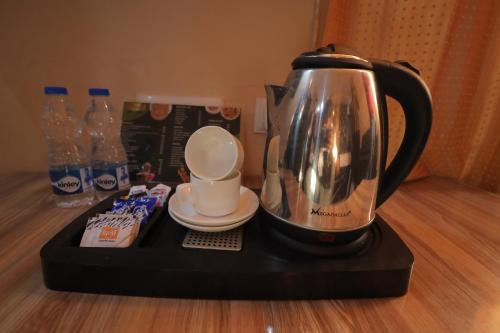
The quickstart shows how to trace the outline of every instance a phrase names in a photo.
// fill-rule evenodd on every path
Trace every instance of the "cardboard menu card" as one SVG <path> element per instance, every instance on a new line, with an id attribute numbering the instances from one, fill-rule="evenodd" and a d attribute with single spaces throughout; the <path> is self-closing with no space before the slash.
<path id="1" fill-rule="evenodd" d="M 190 135 L 200 128 L 209 125 L 222 127 L 239 138 L 240 130 L 240 122 L 241 108 L 231 107 L 198 106 L 135 102 L 124 102 L 121 133 L 124 146 L 127 154 L 130 177 L 132 181 L 159 181 L 173 183 L 189 182 L 189 172 L 184 159 L 184 148 Z"/>

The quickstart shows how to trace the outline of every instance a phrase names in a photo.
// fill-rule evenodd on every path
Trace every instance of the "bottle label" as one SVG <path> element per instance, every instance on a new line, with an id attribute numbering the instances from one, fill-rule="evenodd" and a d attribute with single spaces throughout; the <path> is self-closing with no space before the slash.
<path id="1" fill-rule="evenodd" d="M 60 169 L 53 169 L 49 170 L 49 174 L 51 181 L 53 193 L 57 195 L 65 195 L 81 193 L 85 191 L 93 186 L 92 171 L 90 167 L 67 167 Z"/>
<path id="2" fill-rule="evenodd" d="M 128 168 L 126 164 L 115 164 L 106 168 L 94 168 L 93 171 L 94 179 L 96 186 L 96 190 L 101 191 L 113 191 L 120 190 L 127 187 L 130 183 L 129 177 Z"/>

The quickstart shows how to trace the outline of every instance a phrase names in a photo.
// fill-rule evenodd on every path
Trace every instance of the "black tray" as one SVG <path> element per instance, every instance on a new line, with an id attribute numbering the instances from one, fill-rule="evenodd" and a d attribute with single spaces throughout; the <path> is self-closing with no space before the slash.
<path id="1" fill-rule="evenodd" d="M 45 285 L 50 289 L 105 294 L 190 298 L 229 299 L 320 299 L 399 296 L 407 293 L 413 262 L 413 255 L 394 231 L 378 215 L 370 228 L 369 240 L 366 247 L 356 255 L 346 258 L 318 258 L 293 251 L 271 239 L 261 230 L 259 223 L 266 223 L 264 214 L 258 214 L 244 225 L 243 248 L 238 252 L 182 248 L 182 243 L 187 230 L 171 219 L 166 208 L 157 210 L 148 223 L 140 232 L 135 242 L 128 248 L 80 248 L 79 243 L 88 218 L 109 209 L 114 198 L 109 198 L 83 214 L 63 229 L 41 249 L 41 260 Z"/>

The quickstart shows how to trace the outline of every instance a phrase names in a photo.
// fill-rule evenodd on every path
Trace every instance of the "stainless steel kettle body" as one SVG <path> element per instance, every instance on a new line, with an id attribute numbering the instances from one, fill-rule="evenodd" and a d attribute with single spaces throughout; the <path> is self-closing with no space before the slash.
<path id="1" fill-rule="evenodd" d="M 412 70 L 398 64 L 380 61 L 368 61 L 355 56 L 335 53 L 330 50 L 325 54 L 304 54 L 294 61 L 295 68 L 288 77 L 284 86 L 266 86 L 268 109 L 268 131 L 264 161 L 264 180 L 261 195 L 261 207 L 280 224 L 283 231 L 291 230 L 294 238 L 303 233 L 305 241 L 313 241 L 334 243 L 343 237 L 330 237 L 337 235 L 360 235 L 374 219 L 376 207 L 391 194 L 412 168 L 421 152 L 429 134 L 431 119 L 430 96 L 425 85 Z M 405 138 L 392 166 L 385 171 L 385 154 L 387 143 L 387 119 L 384 94 L 392 96 L 399 100 L 405 110 L 407 124 Z"/>
<path id="2" fill-rule="evenodd" d="M 374 73 L 366 70 L 330 68 L 295 70 L 291 73 L 285 85 L 288 89 L 278 105 L 274 105 L 274 96 L 279 95 L 278 88 L 268 86 L 269 108 L 277 108 L 268 112 L 271 116 L 268 126 L 269 140 L 265 165 L 265 179 L 261 196 L 262 206 L 271 214 L 285 221 L 307 229 L 326 231 L 340 231 L 358 229 L 370 223 L 375 215 L 375 203 L 379 177 L 381 141 L 379 107 L 376 93 L 377 89 Z"/>

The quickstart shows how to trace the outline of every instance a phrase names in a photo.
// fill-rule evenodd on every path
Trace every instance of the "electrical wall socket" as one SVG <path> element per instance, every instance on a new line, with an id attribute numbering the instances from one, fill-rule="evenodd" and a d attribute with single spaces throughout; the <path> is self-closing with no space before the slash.
<path id="1" fill-rule="evenodd" d="M 267 103 L 265 98 L 256 98 L 255 108 L 254 119 L 254 132 L 257 133 L 263 133 L 263 134 L 267 133 Z"/>

